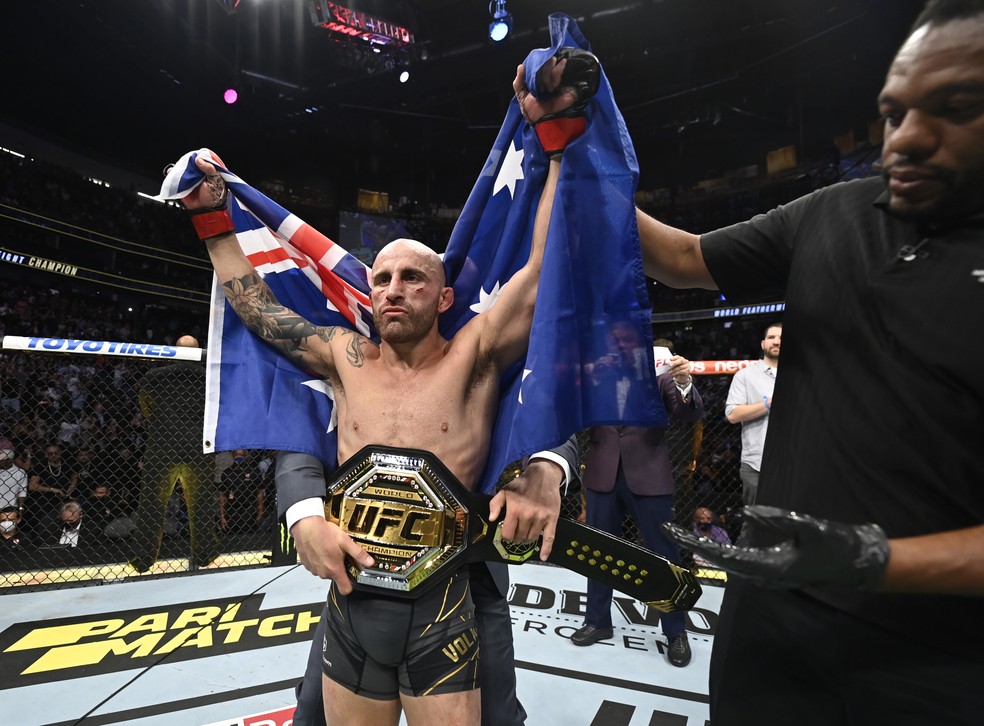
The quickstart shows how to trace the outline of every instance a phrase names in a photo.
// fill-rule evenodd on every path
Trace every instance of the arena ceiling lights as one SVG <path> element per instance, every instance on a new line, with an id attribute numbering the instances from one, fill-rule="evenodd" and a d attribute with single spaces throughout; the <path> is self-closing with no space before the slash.
<path id="1" fill-rule="evenodd" d="M 508 35 L 512 26 L 513 19 L 506 9 L 506 0 L 492 0 L 489 6 L 489 10 L 492 20 L 489 26 L 489 38 L 495 42 L 502 42 Z"/>

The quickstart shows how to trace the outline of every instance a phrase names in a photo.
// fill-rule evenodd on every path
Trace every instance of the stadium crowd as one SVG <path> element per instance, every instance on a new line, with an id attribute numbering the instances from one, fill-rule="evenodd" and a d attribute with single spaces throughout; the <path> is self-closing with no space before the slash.
<path id="1" fill-rule="evenodd" d="M 184 333 L 206 340 L 207 314 L 204 304 L 177 304 L 150 291 L 154 282 L 208 288 L 202 273 L 140 253 L 141 246 L 169 249 L 204 261 L 204 252 L 189 233 L 186 219 L 179 209 L 138 198 L 133 189 L 109 186 L 53 163 L 0 153 L 0 248 L 50 255 L 53 259 L 130 276 L 136 287 L 125 292 L 84 280 L 0 264 L 0 335 L 118 341 L 171 345 Z M 0 503 L 17 508 L 19 539 L 39 545 L 57 544 L 79 515 L 67 502 L 78 502 L 82 520 L 101 520 L 101 537 L 126 538 L 138 497 L 145 435 L 137 394 L 148 361 L 92 355 L 71 356 L 4 351 L 0 362 L 0 448 L 6 440 L 13 450 L 13 465 L 23 471 L 27 482 L 23 503 L 7 490 Z M 708 422 L 671 428 L 675 463 L 688 497 L 678 516 L 688 519 L 696 506 L 708 506 L 726 516 L 741 503 L 736 475 L 740 446 L 737 430 L 721 423 L 729 378 L 709 376 L 701 382 Z M 746 180 L 725 194 L 699 189 L 639 193 L 639 206 L 692 229 L 711 228 L 828 182 L 836 170 L 828 165 L 781 180 Z M 758 358 L 759 322 L 755 317 L 668 322 L 654 325 L 654 337 L 669 338 L 691 361 Z M 649 293 L 656 313 L 727 305 L 715 292 L 669 290 L 652 282 Z M 271 526 L 273 490 L 265 470 L 256 496 L 241 497 L 253 510 L 236 516 L 235 531 Z M 173 537 L 186 532 L 187 514 L 178 488 L 170 499 L 166 532 Z M 251 464 L 269 470 L 270 456 L 262 452 L 246 452 Z M 221 489 L 221 476 L 233 456 L 222 454 L 215 479 Z M 435 220 L 435 233 L 447 234 L 448 219 Z M 415 233 L 428 221 L 419 215 L 413 224 Z"/>

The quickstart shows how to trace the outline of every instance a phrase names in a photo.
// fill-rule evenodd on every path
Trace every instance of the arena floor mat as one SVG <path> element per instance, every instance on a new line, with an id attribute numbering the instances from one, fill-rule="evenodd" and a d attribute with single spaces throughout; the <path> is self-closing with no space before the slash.
<path id="1" fill-rule="evenodd" d="M 0 694 L 18 723 L 57 726 L 123 724 L 138 726 L 290 726 L 294 703 L 293 686 L 300 679 L 327 585 L 298 566 L 262 568 L 1 596 L 0 604 Z M 708 715 L 707 677 L 712 639 L 723 590 L 709 585 L 695 608 L 687 614 L 693 658 L 688 668 L 675 668 L 668 663 L 656 613 L 630 598 L 617 595 L 613 604 L 614 638 L 588 647 L 575 647 L 568 638 L 582 623 L 586 584 L 583 577 L 557 567 L 531 564 L 512 568 L 511 606 L 517 663 L 518 691 L 532 726 L 705 726 Z"/>

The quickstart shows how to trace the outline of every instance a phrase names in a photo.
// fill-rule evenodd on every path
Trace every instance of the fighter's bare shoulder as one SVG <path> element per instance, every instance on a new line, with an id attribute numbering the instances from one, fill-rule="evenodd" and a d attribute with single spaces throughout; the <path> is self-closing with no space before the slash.
<path id="1" fill-rule="evenodd" d="M 495 339 L 492 327 L 488 325 L 488 315 L 480 314 L 468 321 L 449 342 L 446 352 L 446 357 L 452 364 L 457 366 L 466 374 L 467 386 L 470 389 L 486 378 L 497 378 L 499 372 L 496 363 Z"/>
<path id="2" fill-rule="evenodd" d="M 327 340 L 337 346 L 333 351 L 336 365 L 345 365 L 351 368 L 362 368 L 368 360 L 372 360 L 379 357 L 379 346 L 369 338 L 355 331 L 346 328 L 334 327 L 329 329 Z"/>
<path id="3" fill-rule="evenodd" d="M 461 356 L 477 356 L 487 332 L 486 321 L 487 315 L 479 314 L 470 319 L 465 325 L 460 328 L 448 342 L 446 353 Z"/>

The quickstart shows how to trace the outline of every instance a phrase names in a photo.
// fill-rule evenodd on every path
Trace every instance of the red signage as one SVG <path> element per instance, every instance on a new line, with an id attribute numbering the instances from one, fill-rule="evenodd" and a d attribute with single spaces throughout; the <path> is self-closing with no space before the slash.
<path id="1" fill-rule="evenodd" d="M 291 707 L 273 712 L 245 717 L 243 720 L 243 726 L 291 726 L 295 707 Z"/>
<path id="2" fill-rule="evenodd" d="M 383 45 L 411 45 L 414 41 L 413 34 L 405 28 L 362 12 L 351 9 L 336 3 L 317 0 L 314 5 L 318 26 L 340 34 L 358 37 Z"/>

